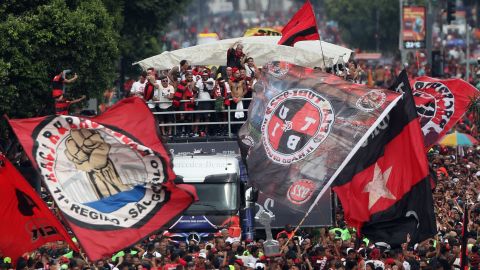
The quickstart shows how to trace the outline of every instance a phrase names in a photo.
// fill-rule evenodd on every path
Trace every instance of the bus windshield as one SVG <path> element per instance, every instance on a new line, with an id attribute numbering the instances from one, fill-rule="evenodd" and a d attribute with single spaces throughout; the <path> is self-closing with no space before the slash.
<path id="1" fill-rule="evenodd" d="M 192 215 L 193 214 L 202 214 L 213 213 L 221 211 L 234 211 L 238 210 L 237 204 L 238 196 L 238 191 L 236 183 L 188 183 L 195 186 L 199 200 L 191 205 L 187 210 L 185 214 L 188 215 L 190 211 Z"/>

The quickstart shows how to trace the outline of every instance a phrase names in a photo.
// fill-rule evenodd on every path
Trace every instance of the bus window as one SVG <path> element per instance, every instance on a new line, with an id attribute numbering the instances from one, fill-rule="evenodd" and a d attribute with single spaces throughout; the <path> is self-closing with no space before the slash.
<path id="1" fill-rule="evenodd" d="M 186 211 L 183 215 L 197 214 L 201 213 L 203 215 L 210 213 L 213 213 L 221 211 L 230 211 L 234 212 L 238 210 L 238 188 L 236 183 L 188 183 L 195 186 L 199 200 L 191 205 Z"/>

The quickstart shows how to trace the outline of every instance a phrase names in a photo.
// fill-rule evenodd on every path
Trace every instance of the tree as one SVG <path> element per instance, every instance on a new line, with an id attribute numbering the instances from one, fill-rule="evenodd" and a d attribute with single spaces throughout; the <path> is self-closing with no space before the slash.
<path id="1" fill-rule="evenodd" d="M 352 47 L 364 50 L 376 50 L 376 39 L 378 36 L 379 49 L 384 52 L 390 52 L 398 50 L 398 42 L 400 25 L 399 24 L 399 0 L 372 0 L 368 1 L 362 0 L 325 0 L 325 7 L 327 16 L 330 20 L 334 20 L 338 22 L 342 35 L 343 40 Z"/>
<path id="2" fill-rule="evenodd" d="M 170 20 L 179 14 L 189 1 L 161 0 L 138 0 L 134 1 L 120 0 L 12 0 L 0 2 L 0 66 L 0 113 L 13 118 L 31 117 L 53 113 L 53 101 L 51 97 L 51 79 L 63 69 L 71 69 L 78 74 L 79 78 L 67 92 L 76 97 L 85 94 L 90 97 L 100 97 L 105 89 L 111 86 L 118 78 L 123 79 L 125 73 L 132 75 L 138 72 L 137 68 L 131 66 L 132 62 L 161 52 L 160 36 L 166 31 Z M 3 121 L 0 125 L 1 134 L 6 130 Z"/>
<path id="3" fill-rule="evenodd" d="M 114 31 L 112 18 L 105 8 L 101 0 L 86 0 L 78 1 L 48 0 L 36 1 L 34 6 L 27 0 L 16 0 L 0 4 L 0 57 L 0 112 L 16 118 L 37 116 L 52 113 L 53 105 L 50 86 L 53 76 L 68 67 L 79 75 L 79 80 L 75 83 L 70 92 L 75 96 L 83 94 L 92 97 L 98 97 L 115 79 L 116 60 L 118 59 L 118 33 Z"/>
<path id="4" fill-rule="evenodd" d="M 169 22 L 177 16 L 181 16 L 182 12 L 191 0 L 141 0 L 131 1 L 125 0 L 121 1 L 115 0 L 103 0 L 104 4 L 115 19 L 115 23 L 117 30 L 120 34 L 119 48 L 121 57 L 120 62 L 120 79 L 122 82 L 125 75 L 131 76 L 139 74 L 138 67 L 131 66 L 133 62 L 158 54 L 162 52 L 162 48 L 161 35 L 168 31 Z"/>

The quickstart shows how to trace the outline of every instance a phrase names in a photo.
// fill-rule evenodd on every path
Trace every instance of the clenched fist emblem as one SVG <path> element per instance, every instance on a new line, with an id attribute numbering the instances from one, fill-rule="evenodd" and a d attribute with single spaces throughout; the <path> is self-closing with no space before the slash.
<path id="1" fill-rule="evenodd" d="M 65 141 L 66 147 L 65 153 L 68 159 L 75 164 L 76 168 L 85 172 L 86 172 L 94 191 L 99 199 L 105 198 L 126 190 L 131 189 L 122 182 L 111 161 L 108 156 L 110 149 L 110 145 L 104 141 L 104 140 L 97 131 L 86 129 L 76 129 L 74 130 L 70 130 L 70 134 Z"/>

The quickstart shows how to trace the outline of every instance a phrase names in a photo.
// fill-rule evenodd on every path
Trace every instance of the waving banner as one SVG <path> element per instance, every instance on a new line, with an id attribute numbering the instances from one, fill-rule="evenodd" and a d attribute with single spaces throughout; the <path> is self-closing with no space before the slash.
<path id="1" fill-rule="evenodd" d="M 418 104 L 415 98 L 418 116 L 419 115 L 423 133 L 425 137 L 425 145 L 427 150 L 449 131 L 463 116 L 467 110 L 472 100 L 477 98 L 479 93 L 477 89 L 468 83 L 460 79 L 451 79 L 441 80 L 424 76 L 416 79 L 413 85 L 413 96 L 431 100 L 426 105 Z"/>
<path id="2" fill-rule="evenodd" d="M 424 139 L 417 116 L 415 102 L 408 81 L 403 89 L 403 97 L 387 116 L 365 145 L 358 150 L 349 164 L 348 163 L 331 186 L 341 201 L 344 211 L 345 220 L 354 227 L 371 241 L 388 243 L 393 247 L 397 247 L 406 242 L 408 234 L 412 244 L 420 242 L 436 234 L 436 227 L 432 193 L 429 179 L 428 161 L 423 147 Z"/>
<path id="3" fill-rule="evenodd" d="M 283 62 L 273 62 L 263 67 L 261 79 L 256 86 L 256 95 L 249 109 L 249 118 L 240 131 L 240 140 L 242 149 L 246 149 L 249 178 L 256 187 L 266 196 L 285 206 L 295 210 L 304 212 L 309 206 L 317 202 L 347 162 L 381 122 L 382 118 L 388 113 L 400 98 L 399 94 L 387 90 L 373 89 L 347 82 L 333 75 Z"/>
<path id="4" fill-rule="evenodd" d="M 0 204 L 0 214 L 2 222 L 0 222 L 0 248 L 3 256 L 9 257 L 13 258 L 14 262 L 25 253 L 36 249 L 49 242 L 60 241 L 66 241 L 74 250 L 78 250 L 68 234 L 62 225 L 49 209 L 45 203 L 35 191 L 9 161 L 2 155 L 0 155 L 0 196 L 4 203 Z"/>
<path id="5" fill-rule="evenodd" d="M 55 201 L 91 260 L 96 260 L 110 255 L 117 250 L 133 244 L 149 234 L 157 230 L 188 207 L 196 197 L 194 190 L 178 188 L 172 181 L 175 177 L 168 154 L 157 136 L 157 126 L 151 112 L 142 100 L 137 98 L 131 98 L 122 101 L 100 116 L 91 119 L 62 115 L 9 121 L 29 157 L 36 165 Z"/>

